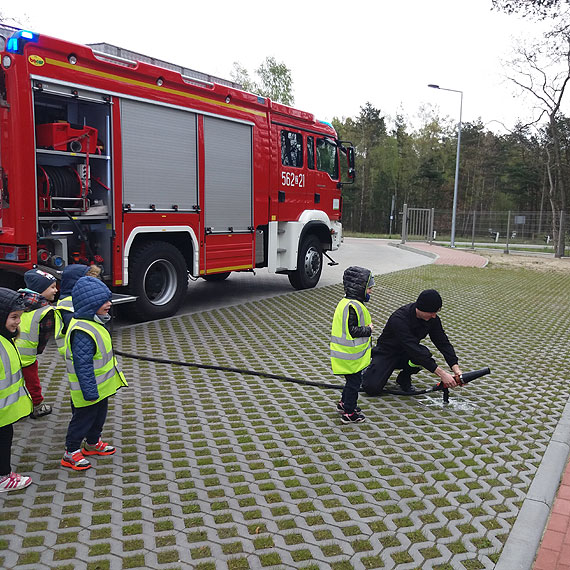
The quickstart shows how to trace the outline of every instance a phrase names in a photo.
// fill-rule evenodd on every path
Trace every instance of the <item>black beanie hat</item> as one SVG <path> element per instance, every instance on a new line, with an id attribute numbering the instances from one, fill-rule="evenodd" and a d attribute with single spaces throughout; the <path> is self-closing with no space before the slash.
<path id="1" fill-rule="evenodd" d="M 417 299 L 416 304 L 416 308 L 421 311 L 430 313 L 439 311 L 442 306 L 442 299 L 440 295 L 436 290 L 432 289 L 428 289 L 421 292 Z"/>
<path id="2" fill-rule="evenodd" d="M 28 271 L 24 275 L 24 280 L 27 288 L 35 292 L 40 294 L 46 290 L 51 284 L 56 282 L 56 278 L 52 275 L 46 272 L 39 269 L 33 269 Z"/>

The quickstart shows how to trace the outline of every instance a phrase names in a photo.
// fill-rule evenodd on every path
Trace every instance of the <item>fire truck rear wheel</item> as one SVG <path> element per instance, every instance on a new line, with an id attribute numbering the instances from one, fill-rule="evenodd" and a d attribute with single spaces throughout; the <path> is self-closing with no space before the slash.
<path id="1" fill-rule="evenodd" d="M 130 292 L 138 297 L 133 307 L 133 311 L 139 320 L 152 320 L 171 316 L 177 312 L 186 296 L 188 285 L 188 275 L 185 259 L 176 247 L 169 243 L 156 241 L 146 243 L 138 248 L 131 256 L 129 261 L 130 275 Z"/>
<path id="2" fill-rule="evenodd" d="M 304 238 L 299 249 L 297 264 L 297 270 L 289 272 L 288 276 L 291 284 L 296 290 L 306 289 L 315 287 L 320 278 L 322 267 L 322 247 L 319 239 L 315 236 L 310 235 Z"/>

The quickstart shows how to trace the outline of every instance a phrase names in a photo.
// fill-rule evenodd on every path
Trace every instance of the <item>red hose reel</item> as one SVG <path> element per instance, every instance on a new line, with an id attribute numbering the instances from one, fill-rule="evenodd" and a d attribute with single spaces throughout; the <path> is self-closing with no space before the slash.
<path id="1" fill-rule="evenodd" d="M 60 166 L 37 166 L 37 184 L 39 207 L 39 212 L 52 212 L 57 211 L 61 208 L 72 211 L 84 212 L 88 209 L 87 190 L 86 185 L 77 171 L 74 167 L 70 166 L 61 167 Z"/>

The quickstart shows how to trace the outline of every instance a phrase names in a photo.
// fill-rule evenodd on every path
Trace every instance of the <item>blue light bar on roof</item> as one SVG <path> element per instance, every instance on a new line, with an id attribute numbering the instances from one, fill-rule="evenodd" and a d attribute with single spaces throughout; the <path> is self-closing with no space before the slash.
<path id="1" fill-rule="evenodd" d="M 29 31 L 23 30 L 19 30 L 12 35 L 8 40 L 6 47 L 6 51 L 11 53 L 22 54 L 24 46 L 29 42 L 37 43 L 39 38 L 39 34 Z"/>

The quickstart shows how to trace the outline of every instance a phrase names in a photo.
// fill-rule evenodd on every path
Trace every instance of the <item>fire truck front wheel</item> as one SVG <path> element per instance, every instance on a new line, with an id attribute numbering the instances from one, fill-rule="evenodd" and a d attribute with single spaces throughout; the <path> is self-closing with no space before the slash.
<path id="1" fill-rule="evenodd" d="M 306 289 L 315 287 L 320 278 L 322 267 L 322 247 L 319 239 L 315 235 L 311 235 L 304 238 L 298 251 L 297 269 L 288 273 L 290 284 L 297 290 Z"/>
<path id="2" fill-rule="evenodd" d="M 139 320 L 152 320 L 171 316 L 176 313 L 186 296 L 188 284 L 188 276 L 185 259 L 176 247 L 169 243 L 156 241 L 143 244 L 132 254 L 129 261 L 130 283 L 129 287 L 131 294 L 136 295 L 138 298 L 133 307 L 133 311 Z"/>

